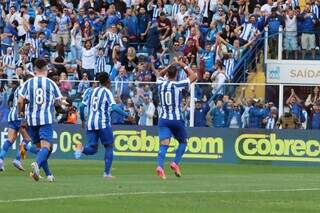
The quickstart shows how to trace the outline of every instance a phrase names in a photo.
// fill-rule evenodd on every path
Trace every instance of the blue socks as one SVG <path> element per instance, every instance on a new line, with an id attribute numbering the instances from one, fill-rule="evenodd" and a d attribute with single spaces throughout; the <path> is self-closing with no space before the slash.
<path id="1" fill-rule="evenodd" d="M 159 151 L 158 154 L 158 165 L 162 168 L 164 168 L 164 162 L 168 147 L 170 146 L 166 145 L 160 145 Z"/>
<path id="2" fill-rule="evenodd" d="M 85 146 L 82 152 L 83 154 L 88 155 L 94 155 L 97 151 L 97 146 Z"/>
<path id="3" fill-rule="evenodd" d="M 9 140 L 6 140 L 3 145 L 2 150 L 0 152 L 0 159 L 4 159 L 9 149 L 11 148 L 12 144 Z"/>
<path id="4" fill-rule="evenodd" d="M 174 161 L 178 166 L 181 161 L 182 157 L 185 152 L 187 144 L 188 143 L 179 143 L 179 145 L 176 151 L 176 153 Z"/>
<path id="5" fill-rule="evenodd" d="M 29 141 L 24 141 L 24 146 L 27 151 L 31 153 L 36 154 L 39 152 L 39 149 Z"/>
<path id="6" fill-rule="evenodd" d="M 36 161 L 39 167 L 41 166 L 43 162 L 47 160 L 49 153 L 49 152 L 48 148 L 44 147 L 42 148 L 41 148 L 37 155 L 37 159 Z"/>
<path id="7" fill-rule="evenodd" d="M 45 172 L 46 176 L 49 176 L 53 174 L 51 172 L 48 165 L 48 161 L 46 160 L 40 165 L 42 166 L 38 166 L 42 168 L 43 168 L 44 172 Z"/>
<path id="8" fill-rule="evenodd" d="M 17 151 L 15 159 L 19 161 L 21 161 L 21 159 L 20 150 L 18 146 Z"/>
<path id="9" fill-rule="evenodd" d="M 113 146 L 111 145 L 106 145 L 105 148 L 105 154 L 104 158 L 105 164 L 105 173 L 106 175 L 110 175 L 110 170 L 112 165 L 113 157 Z"/>

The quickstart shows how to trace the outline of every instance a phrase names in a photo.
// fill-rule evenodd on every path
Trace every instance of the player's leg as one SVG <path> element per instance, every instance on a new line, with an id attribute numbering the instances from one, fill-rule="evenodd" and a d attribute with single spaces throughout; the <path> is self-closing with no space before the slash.
<path id="1" fill-rule="evenodd" d="M 7 153 L 12 146 L 12 145 L 15 141 L 17 137 L 17 133 L 19 128 L 17 130 L 17 124 L 13 122 L 9 122 L 8 127 L 8 138 L 4 143 L 0 152 L 0 171 L 4 171 L 4 160 L 7 154 Z"/>
<path id="2" fill-rule="evenodd" d="M 113 160 L 113 143 L 114 139 L 111 127 L 107 127 L 107 128 L 99 130 L 99 137 L 101 142 L 104 146 L 105 150 L 104 160 L 105 164 L 104 177 L 110 179 L 108 178 L 113 178 L 113 177 L 110 172 Z"/>
<path id="3" fill-rule="evenodd" d="M 46 176 L 47 176 L 47 180 L 50 182 L 54 182 L 55 180 L 55 178 L 52 173 L 49 167 L 48 160 L 52 151 L 52 149 L 51 147 L 49 154 L 47 158 L 47 160 L 43 161 L 41 165 L 40 164 L 40 169 L 41 167 L 44 171 Z"/>
<path id="4" fill-rule="evenodd" d="M 156 170 L 157 173 L 160 178 L 165 179 L 166 179 L 165 173 L 164 170 L 164 165 L 166 154 L 169 146 L 171 135 L 172 137 L 172 133 L 169 127 L 168 126 L 167 120 L 161 119 L 159 121 L 159 125 L 158 129 L 159 133 L 160 145 L 158 153 L 158 166 Z"/>
<path id="5" fill-rule="evenodd" d="M 170 165 L 171 169 L 176 173 L 174 174 L 178 177 L 181 177 L 180 163 L 182 159 L 182 157 L 185 152 L 187 145 L 187 134 L 185 126 L 183 121 L 178 121 L 180 122 L 176 122 L 173 133 L 175 138 L 178 140 L 179 144 L 177 150 L 176 148 L 176 153 L 174 161 Z"/>
<path id="6" fill-rule="evenodd" d="M 98 131 L 96 130 L 87 130 L 86 135 L 87 142 L 83 148 L 82 144 L 78 145 L 74 154 L 75 158 L 78 159 L 81 157 L 81 154 L 89 155 L 93 155 L 97 153 L 98 149 L 98 139 L 99 139 L 98 135 Z"/>
<path id="7" fill-rule="evenodd" d="M 26 128 L 22 127 L 19 130 L 19 131 L 23 138 L 23 140 L 20 144 L 19 146 L 20 150 L 20 154 L 23 160 L 24 159 L 26 158 L 26 153 L 29 152 L 35 154 L 37 154 L 40 149 L 35 146 L 32 142 L 31 138 L 28 133 Z"/>
<path id="8" fill-rule="evenodd" d="M 44 126 L 39 126 L 35 127 L 36 132 L 37 132 L 40 139 L 41 148 L 37 154 L 37 157 L 36 162 L 32 163 L 32 176 L 35 181 L 38 181 L 40 173 L 39 168 L 42 164 L 44 162 L 48 159 L 52 145 L 53 130 L 52 125 L 42 125 Z"/>

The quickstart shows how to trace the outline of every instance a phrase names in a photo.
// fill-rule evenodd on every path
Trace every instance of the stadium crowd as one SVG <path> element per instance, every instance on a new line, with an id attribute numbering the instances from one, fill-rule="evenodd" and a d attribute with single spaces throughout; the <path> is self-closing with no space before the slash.
<path id="1" fill-rule="evenodd" d="M 314 2 L 307 0 L 304 12 L 300 13 L 297 1 L 245 0 L 234 1 L 210 0 L 155 0 L 151 1 L 141 0 L 82 0 L 78 1 L 64 0 L 51 1 L 47 0 L 2 0 L 0 6 L 1 58 L 0 63 L 1 121 L 6 121 L 7 113 L 12 102 L 12 95 L 22 76 L 33 71 L 33 63 L 36 58 L 43 58 L 47 60 L 49 77 L 59 84 L 61 91 L 68 99 L 70 106 L 66 115 L 57 117 L 57 121 L 64 123 L 73 123 L 78 122 L 76 106 L 85 90 L 93 85 L 95 73 L 108 72 L 113 82 L 112 88 L 117 104 L 129 112 L 136 121 L 127 121 L 120 115 L 116 113 L 111 114 L 113 124 L 128 124 L 151 125 L 156 124 L 158 111 L 158 99 L 154 70 L 163 68 L 172 62 L 175 57 L 182 58 L 198 75 L 198 82 L 203 83 L 196 86 L 195 126 L 231 127 L 236 128 L 263 128 L 272 129 L 277 127 L 288 128 L 292 126 L 282 123 L 292 116 L 293 128 L 299 128 L 308 121 L 308 128 L 320 128 L 318 95 L 311 95 L 306 102 L 306 107 L 293 91 L 287 103 L 290 109 L 282 118 L 277 118 L 277 109 L 272 102 L 265 104 L 255 97 L 245 101 L 243 91 L 239 98 L 234 99 L 236 87 L 223 87 L 224 82 L 234 82 L 236 65 L 244 54 L 259 38 L 266 26 L 270 35 L 277 33 L 281 24 L 285 30 L 285 47 L 288 57 L 292 50 L 296 56 L 299 49 L 298 45 L 302 44 L 302 50 L 311 50 L 314 54 L 319 38 L 313 32 L 316 28 L 319 20 L 318 1 Z M 183 104 L 186 120 L 190 117 L 190 94 L 185 90 Z M 177 81 L 187 77 L 181 68 Z M 278 45 L 275 39 L 269 39 L 270 44 Z M 298 34 L 296 28 L 303 30 Z M 272 54 L 275 49 L 270 48 Z M 307 111 L 308 115 L 302 113 Z"/>

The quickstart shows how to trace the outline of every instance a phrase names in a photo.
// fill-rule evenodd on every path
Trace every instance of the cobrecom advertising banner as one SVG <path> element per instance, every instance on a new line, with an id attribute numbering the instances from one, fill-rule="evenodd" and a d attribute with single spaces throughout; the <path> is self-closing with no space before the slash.
<path id="1" fill-rule="evenodd" d="M 188 145 L 186 153 L 184 156 L 184 161 L 203 161 L 217 163 L 260 163 L 271 164 L 294 165 L 305 165 L 320 166 L 320 146 L 319 131 L 313 130 L 273 130 L 269 131 L 265 130 L 233 129 L 218 129 L 217 128 L 187 128 L 188 136 Z M 157 127 L 129 126 L 113 126 L 114 140 L 114 154 L 118 160 L 155 160 L 159 147 L 159 138 L 157 133 Z M 53 151 L 52 158 L 61 159 L 72 159 L 76 144 L 85 143 L 85 134 L 86 130 L 82 129 L 80 125 L 54 125 L 54 131 Z M 168 152 L 168 157 L 173 157 L 178 142 L 172 139 Z M 3 143 L 7 136 L 6 124 L 0 124 L 1 132 L 1 142 Z M 98 154 L 94 156 L 88 157 L 88 159 L 103 159 L 103 150 L 101 145 Z M 12 149 L 17 149 L 15 144 Z M 11 155 L 16 154 L 11 151 Z M 32 159 L 32 154 L 29 155 Z"/>

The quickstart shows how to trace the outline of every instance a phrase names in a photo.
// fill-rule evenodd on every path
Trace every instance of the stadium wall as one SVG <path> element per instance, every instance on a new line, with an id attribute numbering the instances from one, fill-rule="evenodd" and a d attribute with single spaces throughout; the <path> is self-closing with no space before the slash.
<path id="1" fill-rule="evenodd" d="M 185 161 L 240 164 L 241 163 L 253 163 L 279 165 L 308 166 L 320 166 L 320 150 L 319 131 L 315 130 L 263 130 L 241 129 L 193 128 L 187 128 L 189 136 L 187 152 L 184 156 Z M 150 160 L 154 161 L 159 148 L 159 139 L 157 135 L 157 127 L 129 126 L 113 126 L 115 155 L 117 160 Z M 60 125 L 54 125 L 54 148 L 52 158 L 61 159 L 72 159 L 75 145 L 79 143 L 85 143 L 85 130 L 79 125 Z M 175 148 L 179 144 L 173 139 L 168 151 L 168 157 L 173 157 Z M 1 143 L 5 140 L 7 136 L 6 124 L 0 124 L 1 130 Z M 102 159 L 103 155 L 102 148 L 97 155 L 82 159 Z M 15 144 L 12 149 L 17 149 Z M 14 152 L 11 153 L 13 157 Z"/>

